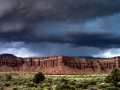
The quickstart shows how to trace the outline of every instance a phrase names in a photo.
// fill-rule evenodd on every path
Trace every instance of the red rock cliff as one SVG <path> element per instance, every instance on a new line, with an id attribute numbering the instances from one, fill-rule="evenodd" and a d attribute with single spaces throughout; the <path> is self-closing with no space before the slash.
<path id="1" fill-rule="evenodd" d="M 109 73 L 114 67 L 119 68 L 120 66 L 120 57 L 106 58 L 95 59 L 79 58 L 74 58 L 66 56 L 60 55 L 47 57 L 33 58 L 24 58 L 12 56 L 6 55 L 0 55 L 0 71 L 3 72 L 12 72 L 16 71 L 27 72 L 42 72 L 46 74 L 84 74 L 101 73 Z"/>

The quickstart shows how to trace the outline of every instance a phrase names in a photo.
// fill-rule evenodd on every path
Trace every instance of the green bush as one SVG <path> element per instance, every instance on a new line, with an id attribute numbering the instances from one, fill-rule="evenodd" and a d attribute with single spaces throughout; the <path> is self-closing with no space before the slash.
<path id="1" fill-rule="evenodd" d="M 33 82 L 37 84 L 42 81 L 44 81 L 45 78 L 44 73 L 43 75 L 40 71 L 39 73 L 35 74 L 33 80 Z"/>
<path id="2" fill-rule="evenodd" d="M 115 87 L 116 85 L 117 87 L 117 83 L 120 82 L 120 69 L 114 68 L 111 73 L 111 74 L 106 77 L 105 80 L 106 83 L 113 83 Z"/>

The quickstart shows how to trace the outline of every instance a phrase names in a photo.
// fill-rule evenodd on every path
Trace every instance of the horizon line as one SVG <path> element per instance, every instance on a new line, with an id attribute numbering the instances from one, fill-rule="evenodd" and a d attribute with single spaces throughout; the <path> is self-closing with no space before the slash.
<path id="1" fill-rule="evenodd" d="M 43 57 L 37 56 L 31 56 L 27 57 L 17 56 L 13 54 L 7 53 L 2 53 L 4 54 L 0 54 L 0 56 L 10 56 L 24 58 L 42 58 L 56 56 L 63 56 L 77 58 L 81 58 L 92 59 L 90 58 L 97 59 L 102 59 L 103 58 L 103 59 L 107 58 L 111 58 L 120 57 L 120 56 L 107 57 L 100 57 L 86 56 L 71 56 L 60 54 L 53 55 L 47 56 L 41 56 Z"/>

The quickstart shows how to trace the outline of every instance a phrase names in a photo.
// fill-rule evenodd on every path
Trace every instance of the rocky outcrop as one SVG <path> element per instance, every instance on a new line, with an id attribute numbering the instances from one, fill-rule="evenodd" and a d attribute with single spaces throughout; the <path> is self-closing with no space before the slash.
<path id="1" fill-rule="evenodd" d="M 111 72 L 112 69 L 116 67 L 117 68 L 119 68 L 120 66 L 120 57 L 106 58 L 101 58 L 97 59 L 93 58 L 75 58 L 67 56 L 60 55 L 47 57 L 33 58 L 25 58 L 17 57 L 13 55 L 6 54 L 2 54 L 1 56 L 0 54 L 0 71 L 3 72 L 15 72 L 13 71 L 22 72 L 42 72 L 46 74 L 85 74 L 102 73 L 107 73 Z"/>

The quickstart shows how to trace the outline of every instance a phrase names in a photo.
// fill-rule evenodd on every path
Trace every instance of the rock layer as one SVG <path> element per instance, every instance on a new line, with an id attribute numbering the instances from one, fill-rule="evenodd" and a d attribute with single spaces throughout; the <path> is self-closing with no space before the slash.
<path id="1" fill-rule="evenodd" d="M 103 73 L 109 73 L 114 68 L 119 68 L 120 66 L 120 57 L 104 58 L 97 58 L 99 59 L 93 58 L 75 58 L 67 56 L 60 55 L 47 57 L 33 58 L 25 58 L 17 57 L 10 55 L 0 55 L 0 71 L 3 72 L 16 72 L 14 71 L 21 72 L 41 72 L 45 74 L 86 74 Z"/>

